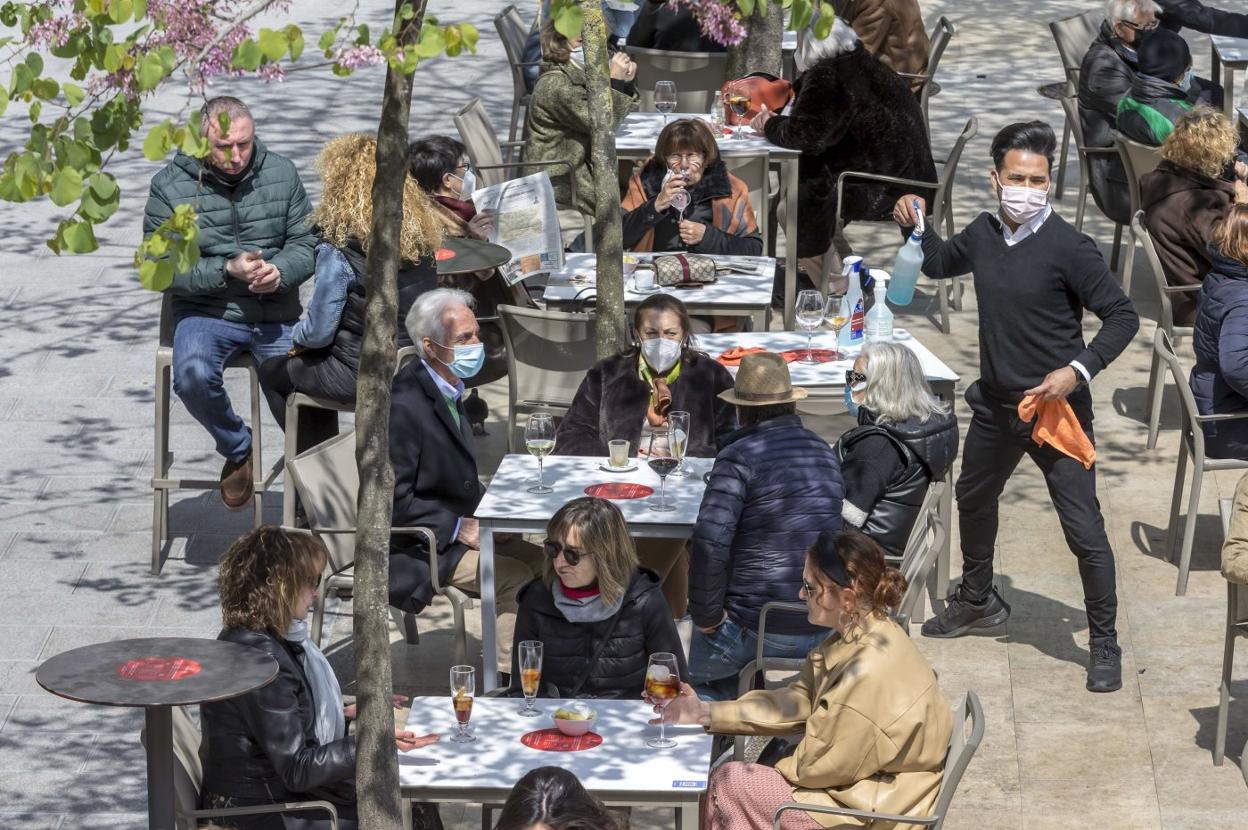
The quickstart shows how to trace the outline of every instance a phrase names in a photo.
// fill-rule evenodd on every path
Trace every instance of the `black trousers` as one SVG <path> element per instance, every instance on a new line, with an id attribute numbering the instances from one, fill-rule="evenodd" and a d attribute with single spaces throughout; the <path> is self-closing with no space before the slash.
<path id="1" fill-rule="evenodd" d="M 992 395 L 978 381 L 967 390 L 966 400 L 973 414 L 963 449 L 962 467 L 956 488 L 964 572 L 960 596 L 971 603 L 987 600 L 992 588 L 994 550 L 998 528 L 998 505 L 1001 492 L 1025 454 L 1041 469 L 1068 546 L 1077 558 L 1092 644 L 1116 639 L 1115 621 L 1117 607 L 1115 565 L 1096 494 L 1095 471 L 1049 446 L 1036 444 L 1031 437 L 1033 423 L 1022 422 L 1017 413 L 1016 404 Z M 1086 389 L 1080 389 L 1069 400 L 1089 439 L 1093 441 L 1091 397 Z"/>
<path id="2" fill-rule="evenodd" d="M 344 403 L 354 403 L 356 396 L 356 375 L 349 367 L 336 359 L 325 349 L 293 356 L 282 356 L 269 359 L 258 367 L 261 385 L 273 417 L 284 431 L 287 397 L 296 392 Z M 297 452 L 301 453 L 337 435 L 339 430 L 337 412 L 314 407 L 306 407 L 300 413 Z"/>

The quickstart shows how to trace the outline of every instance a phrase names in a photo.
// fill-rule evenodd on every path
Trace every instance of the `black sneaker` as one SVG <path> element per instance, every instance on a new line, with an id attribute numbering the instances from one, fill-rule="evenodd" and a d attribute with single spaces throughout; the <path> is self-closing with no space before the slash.
<path id="1" fill-rule="evenodd" d="M 1087 676 L 1086 689 L 1091 692 L 1102 693 L 1117 691 L 1122 687 L 1121 650 L 1113 640 L 1092 645 Z"/>
<path id="2" fill-rule="evenodd" d="M 923 636 L 935 638 L 953 638 L 962 636 L 974 629 L 995 627 L 1005 622 L 1010 614 L 1010 608 L 994 587 L 988 599 L 984 603 L 976 604 L 965 601 L 957 593 L 949 599 L 943 612 L 925 622 L 921 629 Z"/>

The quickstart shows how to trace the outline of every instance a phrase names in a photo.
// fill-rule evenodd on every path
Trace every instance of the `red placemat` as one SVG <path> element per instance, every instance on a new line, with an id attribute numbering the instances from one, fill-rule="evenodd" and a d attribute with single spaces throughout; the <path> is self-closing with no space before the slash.
<path id="1" fill-rule="evenodd" d="M 543 751 L 554 752 L 573 752 L 586 750 L 594 748 L 602 744 L 603 738 L 592 731 L 579 736 L 569 736 L 562 733 L 556 728 L 547 728 L 522 735 L 520 741 L 527 747 Z"/>
<path id="2" fill-rule="evenodd" d="M 835 360 L 835 353 L 833 350 L 817 348 L 810 350 L 814 362 L 819 363 L 831 362 Z M 787 362 L 800 361 L 805 361 L 807 357 L 807 350 L 803 348 L 791 350 L 781 353 Z"/>
<path id="3" fill-rule="evenodd" d="M 143 682 L 166 681 L 177 681 L 199 674 L 202 668 L 201 664 L 194 660 L 177 657 L 148 657 L 128 661 L 117 668 L 116 673 L 124 679 Z"/>
<path id="4" fill-rule="evenodd" d="M 612 482 L 592 485 L 586 488 L 584 492 L 590 496 L 613 500 L 626 500 L 643 498 L 651 495 L 655 492 L 652 487 L 643 484 L 623 482 Z"/>

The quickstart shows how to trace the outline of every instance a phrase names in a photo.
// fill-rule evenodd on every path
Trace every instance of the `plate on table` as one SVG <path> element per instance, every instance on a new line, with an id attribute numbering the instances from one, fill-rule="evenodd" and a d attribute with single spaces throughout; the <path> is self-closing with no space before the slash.
<path id="1" fill-rule="evenodd" d="M 605 462 L 599 465 L 599 469 L 605 472 L 616 473 L 624 473 L 636 471 L 638 469 L 638 465 L 630 460 L 628 465 L 621 467 L 612 467 L 609 463 Z"/>
<path id="2" fill-rule="evenodd" d="M 641 296 L 645 296 L 659 292 L 663 289 L 657 285 L 653 288 L 649 289 L 637 289 L 630 286 L 626 289 L 626 293 Z"/>
<path id="3" fill-rule="evenodd" d="M 907 330 L 899 328 L 894 328 L 893 335 L 894 340 L 908 340 L 912 337 Z"/>

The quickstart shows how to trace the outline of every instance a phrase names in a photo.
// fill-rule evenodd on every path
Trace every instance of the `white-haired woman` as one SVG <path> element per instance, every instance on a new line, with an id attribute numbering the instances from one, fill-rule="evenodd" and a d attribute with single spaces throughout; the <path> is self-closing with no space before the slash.
<path id="1" fill-rule="evenodd" d="M 844 491 L 842 520 L 875 540 L 889 555 L 901 556 L 931 482 L 945 477 L 958 453 L 957 420 L 930 391 L 917 356 L 904 346 L 887 342 L 866 345 L 846 375 L 845 400 L 850 413 L 856 416 L 860 425 L 843 434 L 834 447 L 840 459 Z"/>
<path id="2" fill-rule="evenodd" d="M 826 38 L 816 38 L 811 27 L 799 33 L 796 65 L 801 73 L 794 83 L 794 100 L 786 115 L 777 115 L 764 108 L 751 124 L 774 144 L 801 151 L 797 253 L 800 258 L 822 257 L 832 242 L 837 206 L 837 178 L 848 170 L 933 182 L 937 176 L 921 112 L 907 82 L 866 50 L 854 31 L 838 18 Z M 875 221 L 887 218 L 904 189 L 877 183 L 861 182 L 846 185 L 841 216 L 845 223 L 856 220 Z M 816 262 L 805 263 L 807 271 L 817 268 Z M 844 245 L 838 254 L 845 256 L 849 250 Z"/>

